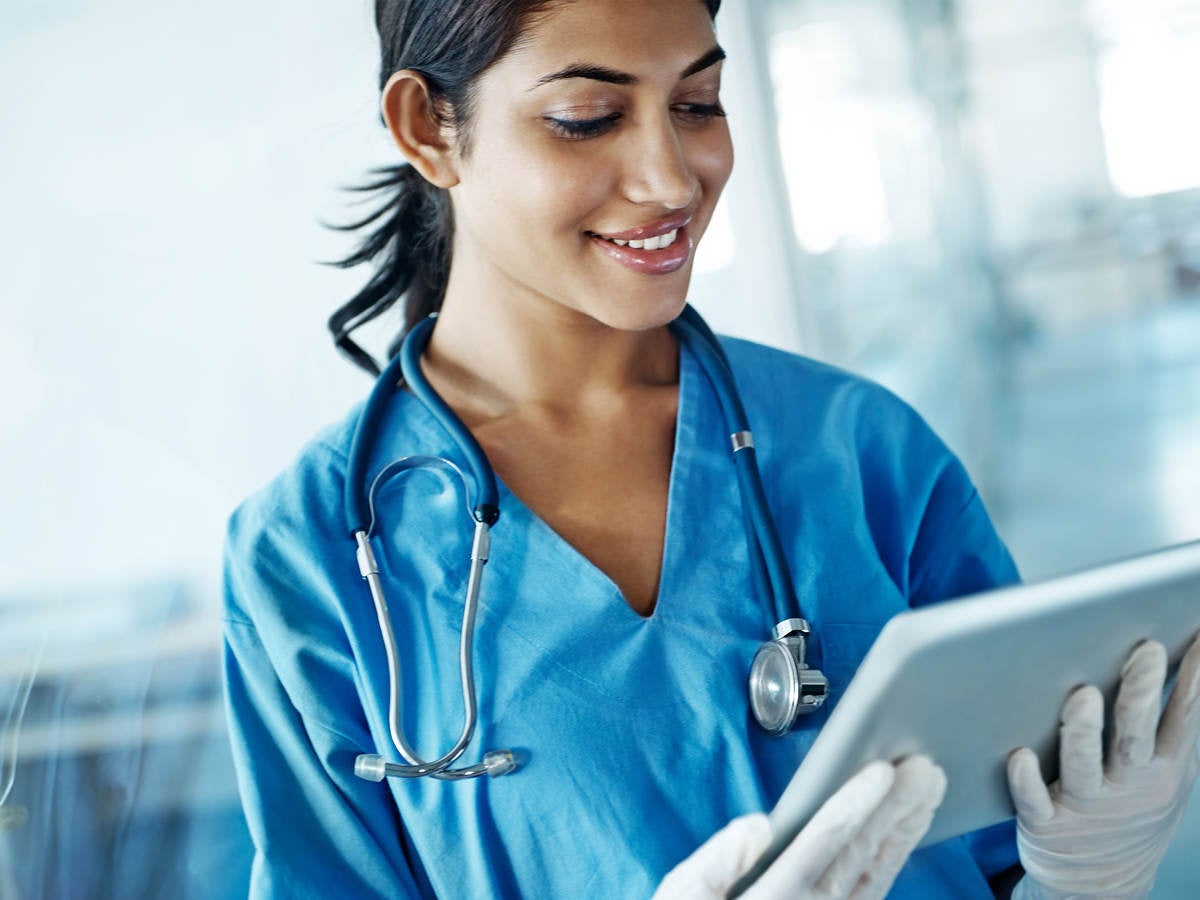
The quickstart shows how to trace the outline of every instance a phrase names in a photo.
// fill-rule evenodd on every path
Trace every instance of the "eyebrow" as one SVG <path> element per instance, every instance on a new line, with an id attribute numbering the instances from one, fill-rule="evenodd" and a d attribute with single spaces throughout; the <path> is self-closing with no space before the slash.
<path id="1" fill-rule="evenodd" d="M 638 85 L 639 79 L 634 75 L 602 66 L 583 63 L 576 63 L 558 71 L 540 78 L 531 90 L 555 81 L 573 78 L 584 78 L 624 86 Z M 680 74 L 680 81 L 702 71 L 725 59 L 727 54 L 719 45 L 715 46 L 686 67 Z"/>

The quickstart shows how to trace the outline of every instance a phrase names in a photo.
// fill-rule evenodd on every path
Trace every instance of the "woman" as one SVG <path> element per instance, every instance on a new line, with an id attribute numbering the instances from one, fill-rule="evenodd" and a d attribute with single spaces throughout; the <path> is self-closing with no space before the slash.
<path id="1" fill-rule="evenodd" d="M 404 297 L 407 330 L 433 310 L 441 311 L 420 368 L 480 444 L 502 482 L 474 652 L 479 692 L 478 747 L 514 747 L 523 764 L 511 778 L 369 782 L 353 776 L 358 754 L 389 746 L 387 658 L 369 598 L 349 553 L 342 498 L 358 410 L 314 440 L 286 473 L 240 508 L 231 522 L 227 559 L 227 686 L 241 789 L 257 851 L 253 890 L 258 895 L 379 896 L 722 896 L 767 841 L 762 811 L 781 792 L 827 713 L 776 739 L 751 722 L 744 688 L 747 663 L 775 620 L 755 589 L 739 494 L 714 387 L 667 327 L 684 308 L 693 257 L 733 164 L 719 92 L 722 55 L 711 23 L 720 0 L 542 2 L 378 0 L 383 119 L 406 161 L 375 187 L 394 191 L 377 230 L 347 263 L 378 261 L 373 281 L 330 321 L 340 347 L 369 365 L 348 332 Z M 1017 574 L 964 470 L 912 410 L 877 386 L 813 362 L 735 340 L 723 344 L 756 431 L 759 463 L 824 673 L 843 687 L 885 620 L 899 610 L 1015 581 Z M 758 896 L 991 897 L 987 879 L 1018 862 L 1010 827 L 914 852 L 944 788 L 940 773 L 927 759 L 869 766 L 832 799 L 757 887 Z M 460 527 L 461 495 L 445 479 L 412 473 L 380 490 L 372 547 L 388 591 L 406 703 L 402 724 L 413 747 L 431 757 L 456 740 L 462 715 L 455 656 L 472 535 Z M 396 390 L 379 425 L 368 477 L 399 456 L 457 456 L 453 441 L 411 392 Z M 1061 822 L 1060 799 L 1025 777 L 1028 822 Z M 1072 890 L 1051 860 L 1022 882 L 1024 892 Z M 1062 849 L 1032 825 L 1021 832 L 1028 862 Z M 1154 808 L 1174 814 L 1190 774 L 1181 768 Z M 1099 838 L 1065 854 L 1087 870 Z"/>

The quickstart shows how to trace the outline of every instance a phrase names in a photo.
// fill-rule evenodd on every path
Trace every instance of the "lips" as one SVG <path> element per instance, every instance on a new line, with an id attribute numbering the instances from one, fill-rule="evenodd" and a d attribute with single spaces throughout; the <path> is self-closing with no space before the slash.
<path id="1" fill-rule="evenodd" d="M 616 232 L 585 232 L 591 242 L 611 259 L 639 273 L 652 275 L 667 274 L 681 269 L 691 256 L 693 243 L 687 228 L 693 217 L 693 211 L 677 213 L 648 224 Z M 673 240 L 667 243 L 663 239 L 674 232 Z M 632 241 L 643 246 L 629 246 Z"/>
<path id="2" fill-rule="evenodd" d="M 656 228 L 635 229 L 621 234 L 640 234 L 645 236 L 624 238 L 620 235 L 610 237 L 588 232 L 589 241 L 609 258 L 638 273 L 650 275 L 668 274 L 682 268 L 691 256 L 692 242 L 686 223 L 670 228 L 654 230 Z M 662 249 L 639 248 L 617 244 L 614 240 L 628 240 L 643 241 L 668 233 L 673 230 L 678 231 L 673 242 Z"/>

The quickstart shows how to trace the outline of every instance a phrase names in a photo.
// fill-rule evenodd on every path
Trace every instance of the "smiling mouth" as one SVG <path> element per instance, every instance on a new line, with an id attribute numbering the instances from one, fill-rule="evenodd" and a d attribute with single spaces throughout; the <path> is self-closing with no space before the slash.
<path id="1" fill-rule="evenodd" d="M 664 234 L 640 240 L 623 240 L 589 232 L 592 236 L 621 247 L 628 247 L 632 249 L 653 251 L 666 249 L 675 243 L 681 230 L 677 228 Z"/>
<path id="2" fill-rule="evenodd" d="M 594 246 L 608 259 L 643 275 L 666 275 L 683 269 L 692 255 L 693 242 L 686 222 L 660 234 L 645 235 L 645 231 L 658 230 L 653 228 L 635 229 L 623 234 L 643 234 L 638 237 L 611 237 L 592 232 L 585 232 Z M 676 224 L 672 222 L 663 225 Z"/>

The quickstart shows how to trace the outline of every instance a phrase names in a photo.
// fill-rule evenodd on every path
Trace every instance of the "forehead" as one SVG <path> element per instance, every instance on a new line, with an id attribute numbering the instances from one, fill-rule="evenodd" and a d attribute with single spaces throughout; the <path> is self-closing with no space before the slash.
<path id="1" fill-rule="evenodd" d="M 575 63 L 597 64 L 646 78 L 662 77 L 666 73 L 678 73 L 715 45 L 715 34 L 706 4 L 701 0 L 565 0 L 551 4 L 531 20 L 514 49 L 498 64 L 513 76 L 531 77 L 530 86 L 542 75 Z"/>

